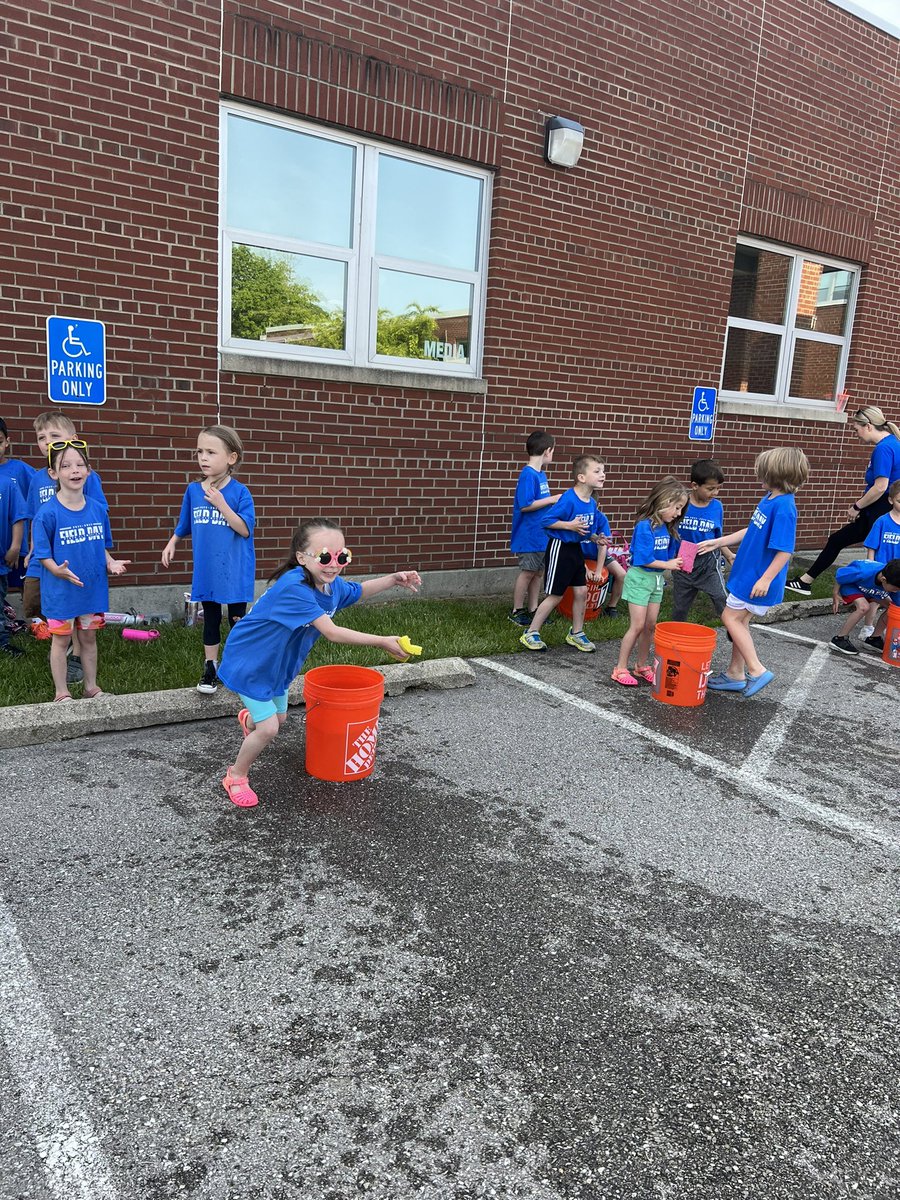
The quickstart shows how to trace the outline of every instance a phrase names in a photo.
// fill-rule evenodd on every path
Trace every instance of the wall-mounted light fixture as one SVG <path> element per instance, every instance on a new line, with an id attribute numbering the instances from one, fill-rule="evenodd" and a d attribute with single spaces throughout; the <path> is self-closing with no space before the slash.
<path id="1" fill-rule="evenodd" d="M 578 161 L 582 151 L 584 139 L 584 127 L 576 122 L 562 117 L 551 117 L 546 120 L 544 154 L 547 162 L 555 166 L 565 168 L 574 166 Z"/>

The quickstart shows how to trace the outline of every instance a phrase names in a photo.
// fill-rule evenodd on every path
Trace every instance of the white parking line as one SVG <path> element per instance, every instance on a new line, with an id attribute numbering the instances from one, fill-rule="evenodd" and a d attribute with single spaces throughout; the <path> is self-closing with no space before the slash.
<path id="1" fill-rule="evenodd" d="M 803 709 L 818 676 L 831 654 L 826 645 L 818 644 L 813 649 L 812 653 L 782 700 L 777 711 L 756 743 L 740 769 L 740 774 L 752 780 L 757 778 L 761 781 L 768 771 L 799 711 Z"/>
<path id="2" fill-rule="evenodd" d="M 45 1175 L 45 1181 L 55 1200 L 116 1200 L 116 1192 L 99 1140 L 81 1101 L 67 1058 L 54 1035 L 51 1022 L 8 907 L 0 899 L 0 1032 L 5 1040 L 10 1066 L 21 1096 Z"/>
<path id="3" fill-rule="evenodd" d="M 618 710 L 607 710 L 589 701 L 502 664 L 485 658 L 473 658 L 472 662 L 605 721 L 619 729 L 623 729 L 691 762 L 739 787 L 755 792 L 767 803 L 775 808 L 796 809 L 804 815 L 843 832 L 850 833 L 900 855 L 900 840 L 878 827 L 813 802 L 773 781 L 765 780 L 756 775 L 745 775 L 732 765 L 641 725 Z"/>
<path id="4" fill-rule="evenodd" d="M 759 632 L 768 633 L 813 646 L 822 647 L 831 650 L 830 643 L 804 635 L 795 634 L 769 625 L 753 623 L 753 633 Z M 879 656 L 862 651 L 856 660 L 861 662 L 888 670 L 898 669 L 887 663 Z M 852 656 L 842 655 L 843 658 L 848 658 L 852 660 Z"/>

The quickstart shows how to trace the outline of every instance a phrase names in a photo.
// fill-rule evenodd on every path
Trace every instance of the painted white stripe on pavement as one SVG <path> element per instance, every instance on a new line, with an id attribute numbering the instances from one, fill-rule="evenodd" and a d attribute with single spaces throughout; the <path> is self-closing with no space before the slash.
<path id="1" fill-rule="evenodd" d="M 0 1031 L 5 1041 L 12 1074 L 18 1087 L 44 1171 L 46 1183 L 55 1200 L 116 1200 L 116 1191 L 97 1136 L 84 1108 L 67 1059 L 53 1033 L 50 1019 L 8 907 L 0 899 Z"/>
<path id="2" fill-rule="evenodd" d="M 827 647 L 820 644 L 814 647 L 812 653 L 782 700 L 777 711 L 745 760 L 739 772 L 741 776 L 762 781 L 779 751 L 796 716 L 805 706 L 812 688 L 820 672 L 830 657 L 830 652 Z"/>
<path id="3" fill-rule="evenodd" d="M 753 623 L 753 632 L 768 633 L 813 646 L 820 646 L 831 650 L 830 643 L 803 635 L 793 633 L 768 625 Z M 887 663 L 879 656 L 862 651 L 855 661 L 861 662 L 888 670 L 897 670 L 892 665 Z M 854 656 L 840 655 L 845 659 L 854 660 Z"/>
<path id="4" fill-rule="evenodd" d="M 682 757 L 731 783 L 755 792 L 768 803 L 796 809 L 822 823 L 874 843 L 900 856 L 900 841 L 884 830 L 853 817 L 825 807 L 788 790 L 776 783 L 753 776 L 746 776 L 733 766 L 639 724 L 619 711 L 610 711 L 570 693 L 497 662 L 482 658 L 475 658 L 470 661 L 597 717 L 611 724 L 652 742 L 664 750 Z"/>

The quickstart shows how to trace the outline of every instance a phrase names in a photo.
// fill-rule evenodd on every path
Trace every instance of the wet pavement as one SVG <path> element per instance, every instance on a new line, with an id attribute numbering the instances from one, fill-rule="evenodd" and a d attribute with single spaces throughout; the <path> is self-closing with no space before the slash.
<path id="1" fill-rule="evenodd" d="M 759 632 L 761 654 L 777 681 L 752 700 L 716 694 L 700 709 L 674 709 L 608 680 L 616 647 L 507 657 L 476 665 L 476 687 L 385 700 L 376 775 L 348 785 L 314 783 L 302 770 L 303 724 L 297 713 L 255 776 L 260 808 L 233 810 L 217 783 L 240 735 L 234 720 L 194 723 L 3 753 L 9 786 L 0 802 L 0 1001 L 7 1056 L 0 1055 L 0 1200 L 338 1200 L 365 1195 L 391 1200 L 627 1198 L 674 1200 L 893 1198 L 900 1194 L 898 968 L 900 837 L 896 703 L 900 674 L 869 655 L 851 661 L 824 648 L 836 622 L 826 618 Z"/>

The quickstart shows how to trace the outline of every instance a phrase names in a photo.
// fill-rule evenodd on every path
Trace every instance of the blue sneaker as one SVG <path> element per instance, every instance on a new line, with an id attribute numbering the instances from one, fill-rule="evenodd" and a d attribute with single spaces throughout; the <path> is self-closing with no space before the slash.
<path id="1" fill-rule="evenodd" d="M 525 632 L 519 639 L 520 643 L 527 649 L 531 651 L 544 651 L 548 648 L 537 632 Z"/>
<path id="2" fill-rule="evenodd" d="M 567 644 L 574 647 L 580 651 L 588 653 L 594 652 L 596 648 L 594 643 L 589 640 L 582 630 L 576 633 L 570 628 L 565 640 Z"/>
<path id="3" fill-rule="evenodd" d="M 715 691 L 728 691 L 743 692 L 747 685 L 746 680 L 735 680 L 727 676 L 726 672 L 720 672 L 710 676 L 707 682 L 708 689 Z"/>

